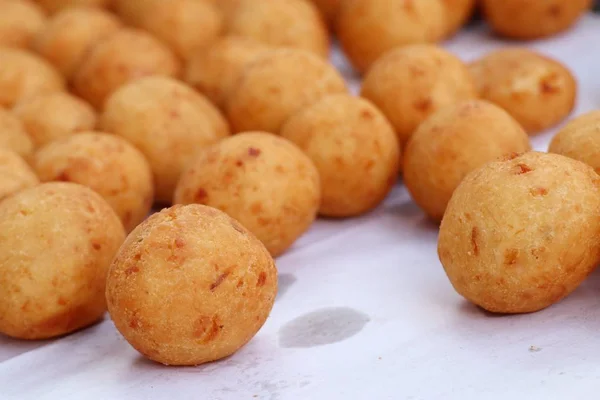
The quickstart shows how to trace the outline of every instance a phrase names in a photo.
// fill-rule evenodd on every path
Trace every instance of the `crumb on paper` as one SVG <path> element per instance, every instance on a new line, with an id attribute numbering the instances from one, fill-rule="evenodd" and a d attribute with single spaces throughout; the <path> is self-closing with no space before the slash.
<path id="1" fill-rule="evenodd" d="M 382 360 L 382 359 L 381 355 L 379 358 L 378 356 L 378 360 Z"/>
<path id="2" fill-rule="evenodd" d="M 542 350 L 542 348 L 541 348 L 533 345 L 529 347 L 529 351 L 532 352 L 538 352 Z"/>

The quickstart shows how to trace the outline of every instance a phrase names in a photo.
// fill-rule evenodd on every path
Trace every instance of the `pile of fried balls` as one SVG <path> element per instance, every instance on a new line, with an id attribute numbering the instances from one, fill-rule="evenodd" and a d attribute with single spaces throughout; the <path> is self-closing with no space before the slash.
<path id="1" fill-rule="evenodd" d="M 230 356 L 248 342 L 264 324 L 273 306 L 277 290 L 277 271 L 273 258 L 284 253 L 318 218 L 351 218 L 376 209 L 401 178 L 417 205 L 440 226 L 439 257 L 453 286 L 462 296 L 486 310 L 501 313 L 536 312 L 573 292 L 600 260 L 600 110 L 570 121 L 553 140 L 548 153 L 532 152 L 529 137 L 565 121 L 575 106 L 578 83 L 568 68 L 550 57 L 514 44 L 467 64 L 438 45 L 458 31 L 478 8 L 494 33 L 517 41 L 543 38 L 571 28 L 592 5 L 588 0 L 0 0 L 0 332 L 19 339 L 41 339 L 62 336 L 101 321 L 107 309 L 117 329 L 134 348 L 150 359 L 169 365 L 196 365 Z M 332 34 L 363 81 L 359 96 L 354 96 L 328 58 Z"/>

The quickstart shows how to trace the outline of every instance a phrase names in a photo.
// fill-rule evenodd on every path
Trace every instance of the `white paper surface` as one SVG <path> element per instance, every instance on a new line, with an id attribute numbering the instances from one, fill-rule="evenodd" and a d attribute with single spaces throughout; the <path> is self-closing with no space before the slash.
<path id="1" fill-rule="evenodd" d="M 597 351 L 600 346 L 600 270 L 563 302 L 536 314 L 517 316 L 491 316 L 469 304 L 453 291 L 440 265 L 436 251 L 437 229 L 411 201 L 400 184 L 381 208 L 364 217 L 342 221 L 319 221 L 287 254 L 279 258 L 280 294 L 268 322 L 251 343 L 229 359 L 196 368 L 168 368 L 146 360 L 131 348 L 116 331 L 109 319 L 91 328 L 58 340 L 43 342 L 20 342 L 0 336 L 0 399 L 207 399 L 222 400 L 257 399 L 287 400 L 302 399 L 503 399 L 570 399 L 597 398 L 600 379 Z M 575 115 L 600 107 L 600 54 L 594 49 L 600 40 L 600 18 L 588 17 L 570 33 L 528 45 L 566 62 L 578 78 L 580 87 L 579 102 Z M 446 45 L 467 61 L 503 44 L 482 30 L 465 32 Z M 535 137 L 535 148 L 545 150 L 551 134 Z M 335 53 L 334 60 L 340 66 L 340 55 Z"/>

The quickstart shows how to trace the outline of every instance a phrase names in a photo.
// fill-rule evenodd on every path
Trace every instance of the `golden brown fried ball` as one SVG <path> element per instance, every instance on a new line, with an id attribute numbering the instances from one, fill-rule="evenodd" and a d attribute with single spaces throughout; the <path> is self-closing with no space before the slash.
<path id="1" fill-rule="evenodd" d="M 110 36 L 93 47 L 90 53 L 86 56 L 75 74 L 73 83 L 75 92 L 95 107 L 101 109 L 107 97 L 122 85 L 145 76 L 159 75 L 164 76 L 179 76 L 181 65 L 173 53 L 157 39 L 144 31 L 126 28 Z"/>
<path id="2" fill-rule="evenodd" d="M 89 187 L 104 198 L 117 214 L 128 232 L 134 229 L 149 214 L 153 201 L 153 183 L 151 169 L 143 154 L 128 142 L 117 136 L 99 132 L 86 132 L 50 143 L 36 153 L 33 164 L 38 176 L 42 182 L 56 181 L 73 182 Z"/>
<path id="3" fill-rule="evenodd" d="M 158 201 L 167 203 L 171 202 L 176 185 L 183 168 L 188 164 L 202 147 L 212 144 L 229 135 L 227 123 L 216 108 L 203 96 L 184 84 L 166 77 L 147 77 L 123 86 L 110 97 L 101 118 L 101 126 L 105 131 L 117 134 L 136 146 L 148 159 L 154 175 L 156 195 Z"/>
<path id="4" fill-rule="evenodd" d="M 441 0 L 445 6 L 447 23 L 446 28 L 446 36 L 450 36 L 462 28 L 468 21 L 473 14 L 478 0 Z"/>
<path id="5" fill-rule="evenodd" d="M 234 88 L 245 67 L 269 50 L 268 46 L 249 38 L 229 36 L 221 39 L 205 51 L 197 52 L 190 60 L 186 68 L 185 78 L 186 82 L 208 97 L 214 104 L 221 108 L 225 107 L 227 99 Z"/>
<path id="6" fill-rule="evenodd" d="M 183 172 L 174 196 L 174 203 L 181 204 L 199 203 L 220 209 L 239 221 L 262 241 L 273 256 L 280 255 L 294 243 L 310 226 L 316 218 L 320 200 L 320 185 L 318 172 L 311 160 L 295 145 L 286 139 L 262 132 L 248 132 L 231 137 L 202 150 Z"/>
<path id="7" fill-rule="evenodd" d="M 88 52 L 92 49 L 95 44 L 118 31 L 122 25 L 114 15 L 100 9 L 83 7 L 65 9 L 53 16 L 45 27 L 38 35 L 34 43 L 34 49 L 58 69 L 66 78 L 70 80 Z"/>
<path id="8" fill-rule="evenodd" d="M 348 92 L 344 80 L 337 70 L 331 65 L 309 52 L 298 50 L 279 49 L 271 51 L 248 65 L 228 99 L 227 114 L 234 132 L 257 130 L 277 133 L 288 118 L 304 107 L 313 103 L 322 97 L 331 94 Z"/>
<path id="9" fill-rule="evenodd" d="M 578 161 L 554 154 L 530 152 L 510 160 L 490 163 L 468 175 L 454 193 L 441 225 L 438 248 L 440 259 L 453 286 L 465 298 L 491 312 L 508 313 L 521 313 L 538 311 L 559 301 L 569 294 L 584 280 L 600 261 L 600 179 L 592 168 Z"/>
<path id="10" fill-rule="evenodd" d="M 361 72 L 366 72 L 373 63 L 388 51 L 397 47 L 411 44 L 435 42 L 441 39 L 447 31 L 446 11 L 444 6 L 440 0 L 346 0 L 340 12 L 337 22 L 337 32 L 340 43 L 344 51 L 356 69 Z"/>
<path id="11" fill-rule="evenodd" d="M 80 132 L 95 129 L 97 122 L 97 115 L 92 107 L 77 97 L 64 92 L 56 92 L 28 98 L 16 104 L 13 112 L 23 123 L 36 148 L 39 148 L 55 140 Z"/>
<path id="12" fill-rule="evenodd" d="M 583 14 L 591 8 L 593 0 L 481 0 L 485 18 L 496 33 L 509 38 L 530 40 L 545 37 L 564 31 L 576 23 Z"/>
<path id="13" fill-rule="evenodd" d="M 370 100 L 383 111 L 394 127 L 401 142 L 405 143 L 418 126 L 422 122 L 430 115 L 441 108 L 458 102 L 477 98 L 476 88 L 467 68 L 463 62 L 455 56 L 439 47 L 431 45 L 415 45 L 393 50 L 385 55 L 376 63 L 365 77 L 360 94 Z"/>
<path id="14" fill-rule="evenodd" d="M 333 26 L 341 9 L 342 5 L 346 0 L 311 0 L 317 7 L 321 13 L 326 22 L 331 26 Z"/>
<path id="15" fill-rule="evenodd" d="M 61 91 L 65 90 L 65 82 L 59 73 L 47 62 L 38 56 L 22 50 L 7 48 L 0 48 L 0 106 L 11 107 L 19 101 L 31 96 L 36 95 Z"/>
<path id="16" fill-rule="evenodd" d="M 110 314 L 115 325 L 133 347 L 148 358 L 167 365 L 196 365 L 224 358 L 234 353 L 250 341 L 263 325 L 272 309 L 277 291 L 277 271 L 273 260 L 262 244 L 239 223 L 216 209 L 199 205 L 173 206 L 154 215 L 132 232 L 119 252 L 108 273 L 106 296 Z"/>
<path id="17" fill-rule="evenodd" d="M 251 38 L 269 45 L 300 49 L 309 51 L 324 58 L 329 55 L 329 36 L 327 28 L 319 12 L 314 5 L 307 0 L 272 0 L 268 1 L 240 0 L 229 16 L 227 22 L 226 34 L 231 35 L 237 35 Z"/>
<path id="18" fill-rule="evenodd" d="M 467 174 L 487 163 L 515 154 L 525 153 L 531 149 L 528 136 L 524 130 L 510 115 L 500 108 L 488 102 L 476 100 L 449 106 L 437 112 L 423 122 L 409 140 L 405 149 L 403 170 L 404 182 L 416 203 L 433 219 L 439 222 L 442 218 L 448 203 L 454 191 Z"/>
<path id="19" fill-rule="evenodd" d="M 0 202 L 6 198 L 20 191 L 39 184 L 39 181 L 36 175 L 29 165 L 16 152 L 4 148 L 0 148 Z"/>
<path id="20" fill-rule="evenodd" d="M 475 81 L 482 98 L 498 105 L 508 112 L 531 134 L 540 132 L 557 124 L 569 115 L 575 105 L 577 93 L 577 82 L 569 69 L 556 60 L 524 48 L 505 48 L 490 53 L 470 65 L 470 71 Z"/>
<path id="21" fill-rule="evenodd" d="M 29 136 L 22 122 L 12 113 L 0 107 L 0 148 L 13 151 L 23 158 L 28 159 L 33 152 L 33 142 Z"/>
<path id="22" fill-rule="evenodd" d="M 1 8 L 0 15 L 0 46 L 23 48 L 27 48 L 31 45 L 32 40 L 43 27 L 46 22 L 46 18 L 42 10 L 35 4 L 28 0 L 2 0 L 0 3 Z"/>
<path id="23" fill-rule="evenodd" d="M 0 202 L 0 285 L 3 289 L 0 293 L 0 332 L 16 338 L 29 339 L 43 339 L 63 335 L 87 326 L 101 319 L 106 309 L 105 292 L 106 275 L 110 264 L 125 236 L 121 223 L 108 204 L 97 194 L 86 187 L 69 183 L 48 183 L 24 190 Z"/>
<path id="24" fill-rule="evenodd" d="M 281 130 L 281 135 L 298 145 L 313 161 L 319 172 L 322 190 L 322 198 L 319 210 L 320 214 L 332 217 L 347 217 L 362 214 L 372 209 L 382 202 L 397 180 L 401 155 L 399 143 L 391 125 L 379 110 L 367 100 L 345 94 L 327 96 L 291 117 Z"/>
<path id="25" fill-rule="evenodd" d="M 113 0 L 35 0 L 38 4 L 42 6 L 46 11 L 52 14 L 62 11 L 62 10 L 74 7 L 83 6 L 96 7 L 107 8 L 112 5 Z M 127 1 L 136 2 L 140 0 L 129 0 Z"/>
<path id="26" fill-rule="evenodd" d="M 600 174 L 600 111 L 593 111 L 572 120 L 562 128 L 552 140 L 549 147 L 549 152 L 563 155 L 583 162 L 594 168 L 595 171 Z"/>

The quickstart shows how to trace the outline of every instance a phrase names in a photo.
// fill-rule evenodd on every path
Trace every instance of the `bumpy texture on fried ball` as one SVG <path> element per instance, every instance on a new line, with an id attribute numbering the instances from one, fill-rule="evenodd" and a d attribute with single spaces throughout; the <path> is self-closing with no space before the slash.
<path id="1" fill-rule="evenodd" d="M 467 22 L 474 12 L 476 6 L 477 0 L 441 0 L 445 6 L 447 23 L 446 30 L 446 36 L 449 36 L 455 33 Z"/>
<path id="2" fill-rule="evenodd" d="M 203 51 L 196 52 L 187 65 L 185 76 L 186 82 L 204 94 L 215 104 L 221 108 L 225 107 L 227 99 L 234 88 L 245 67 L 269 50 L 269 46 L 249 38 L 230 36 L 217 41 L 214 45 Z"/>
<path id="3" fill-rule="evenodd" d="M 385 55 L 376 62 L 364 79 L 360 95 L 370 100 L 380 108 L 395 128 L 401 143 L 405 143 L 420 123 L 433 113 L 443 107 L 465 100 L 477 98 L 476 88 L 467 68 L 460 59 L 439 47 L 431 45 L 415 45 L 393 50 Z"/>
<path id="4" fill-rule="evenodd" d="M 160 41 L 144 31 L 128 28 L 119 31 L 97 44 L 84 59 L 75 74 L 73 83 L 75 92 L 95 107 L 101 109 L 107 97 L 125 83 L 147 76 L 155 75 L 168 76 L 177 76 L 180 72 L 180 63 L 172 52 Z"/>
<path id="5" fill-rule="evenodd" d="M 36 51 L 58 69 L 66 78 L 70 80 L 87 53 L 100 41 L 118 31 L 122 25 L 114 15 L 100 9 L 84 7 L 68 8 L 58 13 L 52 17 L 46 26 L 41 30 L 36 39 L 33 46 Z"/>
<path id="6" fill-rule="evenodd" d="M 318 172 L 309 158 L 296 146 L 288 140 L 263 132 L 251 132 L 233 136 L 201 151 L 182 174 L 175 195 L 174 202 L 180 204 L 200 203 L 220 209 L 239 221 L 261 240 L 274 257 L 279 255 L 292 245 L 295 240 L 308 229 L 315 219 L 320 201 L 320 185 Z"/>
<path id="7" fill-rule="evenodd" d="M 105 292 L 106 275 L 110 264 L 125 236 L 121 223 L 110 207 L 98 194 L 82 186 L 69 183 L 48 183 L 24 190 L 0 202 L 0 285 L 3 289 L 0 293 L 0 332 L 13 337 L 27 339 L 40 339 L 60 336 L 87 326 L 101 319 L 106 309 Z"/>
<path id="8" fill-rule="evenodd" d="M 15 152 L 22 157 L 27 159 L 33 153 L 33 143 L 26 130 L 22 122 L 12 113 L 0 107 L 0 148 L 14 151 Z"/>
<path id="9" fill-rule="evenodd" d="M 149 214 L 153 201 L 153 182 L 151 169 L 143 154 L 132 145 L 120 137 L 99 132 L 86 132 L 53 142 L 36 153 L 33 164 L 38 176 L 43 182 L 56 181 L 74 182 L 89 187 L 104 198 L 117 214 L 128 232 L 134 229 Z"/>
<path id="10" fill-rule="evenodd" d="M 22 190 L 39 184 L 39 181 L 36 175 L 29 165 L 16 153 L 8 149 L 0 148 L 0 202 L 6 198 Z"/>
<path id="11" fill-rule="evenodd" d="M 23 48 L 28 48 L 33 39 L 42 28 L 46 22 L 46 18 L 42 10 L 36 5 L 28 0 L 2 0 L 0 3 L 1 7 L 0 16 L 0 46 Z"/>
<path id="12" fill-rule="evenodd" d="M 272 50 L 247 66 L 228 100 L 227 113 L 233 132 L 256 130 L 278 133 L 283 123 L 291 116 L 304 107 L 327 95 L 331 94 L 347 92 L 344 80 L 334 67 L 311 53 L 300 50 L 285 50 Z"/>
<path id="13" fill-rule="evenodd" d="M 554 137 L 549 147 L 549 152 L 563 155 L 583 162 L 593 167 L 596 172 L 600 174 L 600 111 L 592 111 L 573 120 L 563 127 L 559 133 Z"/>
<path id="14" fill-rule="evenodd" d="M 35 95 L 60 91 L 64 90 L 65 86 L 65 82 L 59 73 L 45 60 L 35 55 L 22 50 L 7 48 L 0 48 L 0 106 L 11 107 L 17 102 L 25 98 Z"/>
<path id="15" fill-rule="evenodd" d="M 489 163 L 468 175 L 459 186 L 452 197 L 441 225 L 438 248 L 440 259 L 453 286 L 465 298 L 489 311 L 504 313 L 521 313 L 538 311 L 559 301 L 572 292 L 600 262 L 600 177 L 587 165 L 560 155 L 531 152 L 507 161 Z"/>
<path id="16" fill-rule="evenodd" d="M 575 106 L 577 91 L 577 82 L 569 69 L 557 61 L 527 49 L 521 48 L 505 48 L 490 53 L 470 65 L 470 71 L 476 83 L 481 97 L 500 106 L 510 113 L 529 133 L 537 133 L 555 125 L 568 116 Z"/>
<path id="17" fill-rule="evenodd" d="M 28 98 L 16 104 L 13 112 L 23 123 L 36 148 L 41 147 L 55 140 L 80 132 L 94 129 L 97 122 L 97 117 L 93 107 L 76 97 L 64 92 L 55 93 L 45 94 Z"/>
<path id="18" fill-rule="evenodd" d="M 224 358 L 234 353 L 252 339 L 265 322 L 272 308 L 277 291 L 277 270 L 271 257 L 262 244 L 239 223 L 216 209 L 199 205 L 171 207 L 153 215 L 129 236 L 113 263 L 108 274 L 106 296 L 110 314 L 117 328 L 134 348 L 152 360 L 170 365 L 196 365 Z"/>
<path id="19" fill-rule="evenodd" d="M 377 206 L 385 197 L 396 182 L 399 170 L 401 153 L 397 138 L 391 125 L 377 108 L 366 100 L 348 95 L 341 94 L 326 97 L 291 117 L 282 129 L 281 135 L 298 145 L 313 161 L 319 172 L 322 190 L 322 198 L 319 211 L 322 215 L 336 217 L 346 217 L 358 215 L 368 211 Z"/>
<path id="20" fill-rule="evenodd" d="M 593 0 L 482 0 L 483 11 L 487 21 L 497 33 L 503 36 L 516 39 L 536 39 L 552 35 L 570 28 L 593 4 Z"/>
<path id="21" fill-rule="evenodd" d="M 528 136 L 522 127 L 506 112 L 493 104 L 483 101 L 468 101 L 449 106 L 435 113 L 422 123 L 408 142 L 404 154 L 404 182 L 416 203 L 434 220 L 441 220 L 453 192 L 467 174 L 485 164 L 513 154 L 523 153 L 531 149 Z"/>
<path id="22" fill-rule="evenodd" d="M 112 5 L 113 0 L 34 0 L 39 4 L 49 13 L 54 13 L 59 12 L 65 9 L 80 6 L 84 6 L 106 8 Z M 136 2 L 140 0 L 127 0 L 132 2 Z"/>
<path id="23" fill-rule="evenodd" d="M 337 34 L 344 51 L 356 69 L 361 72 L 366 72 L 373 63 L 386 52 L 399 46 L 421 43 L 435 42 L 441 39 L 447 30 L 446 13 L 445 8 L 440 0 L 347 0 L 339 13 L 337 24 Z"/>
<path id="24" fill-rule="evenodd" d="M 307 0 L 272 0 L 268 1 L 240 0 L 227 19 L 226 34 L 249 37 L 269 45 L 295 48 L 309 51 L 324 58 L 329 55 L 329 35 L 324 22 L 315 6 Z"/>
<path id="25" fill-rule="evenodd" d="M 107 101 L 100 125 L 103 130 L 117 134 L 136 146 L 149 160 L 154 176 L 157 201 L 168 203 L 172 200 L 174 191 L 181 172 L 201 148 L 216 142 L 229 134 L 227 123 L 216 108 L 203 96 L 184 84 L 166 77 L 148 77 L 128 84 L 116 91 Z"/>

